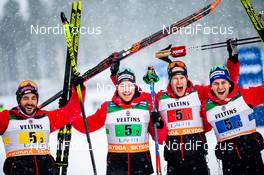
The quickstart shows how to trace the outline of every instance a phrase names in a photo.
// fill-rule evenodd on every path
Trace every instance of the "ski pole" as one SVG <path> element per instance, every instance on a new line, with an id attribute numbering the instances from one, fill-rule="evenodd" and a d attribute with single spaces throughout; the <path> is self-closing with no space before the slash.
<path id="1" fill-rule="evenodd" d="M 255 43 L 262 42 L 261 40 L 257 40 L 253 41 L 243 42 L 235 44 L 236 45 L 243 45 Z M 207 50 L 216 48 L 227 47 L 227 45 L 225 44 L 223 45 L 222 45 L 211 47 L 203 48 L 200 50 Z"/>
<path id="2" fill-rule="evenodd" d="M 72 72 L 75 77 L 78 77 L 79 75 L 78 69 L 77 66 L 75 59 L 73 46 L 69 23 L 64 13 L 62 11 L 61 14 L 61 18 L 65 31 L 66 32 L 64 32 L 71 60 Z M 79 99 L 82 113 L 83 120 L 85 128 L 86 136 L 89 147 L 89 150 L 91 158 L 94 174 L 95 175 L 97 175 L 96 166 L 93 151 L 91 142 L 90 135 L 88 131 L 88 125 L 86 120 L 86 116 L 83 99 L 82 100 L 81 84 L 76 85 L 76 87 Z"/>
<path id="3" fill-rule="evenodd" d="M 154 87 L 154 83 L 158 82 L 159 80 L 159 78 L 157 74 L 156 74 L 153 66 L 149 66 L 151 67 L 148 67 L 148 71 L 146 75 L 143 78 L 144 82 L 148 84 L 150 84 L 150 88 L 152 100 L 152 104 L 153 108 L 152 107 L 152 112 L 157 112 L 156 105 L 156 100 Z M 161 166 L 160 158 L 159 147 L 158 141 L 157 126 L 160 123 L 154 123 L 154 136 L 155 146 L 156 164 L 156 174 L 158 175 L 162 175 Z"/>
<path id="4" fill-rule="evenodd" d="M 216 48 L 225 47 L 227 46 L 227 42 L 225 41 L 223 42 L 222 42 L 207 44 L 198 46 L 194 46 L 187 48 L 190 49 L 196 49 L 205 50 L 212 49 Z M 250 37 L 248 38 L 236 39 L 235 41 L 237 42 L 236 45 L 241 45 L 253 43 L 261 42 L 260 37 Z M 242 41 L 246 41 L 247 42 L 242 42 Z"/>

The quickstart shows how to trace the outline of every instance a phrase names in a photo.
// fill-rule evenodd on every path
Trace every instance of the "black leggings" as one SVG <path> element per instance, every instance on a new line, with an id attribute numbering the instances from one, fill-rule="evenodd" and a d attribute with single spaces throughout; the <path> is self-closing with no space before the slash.
<path id="1" fill-rule="evenodd" d="M 174 175 L 178 174 L 183 175 L 209 175 L 209 170 L 207 165 L 206 158 L 205 156 L 200 156 L 202 157 L 192 159 L 192 160 L 183 161 L 175 160 L 174 161 L 172 160 L 167 161 L 167 175 Z"/>
<path id="2" fill-rule="evenodd" d="M 252 155 L 248 155 L 247 157 L 237 160 L 227 161 L 229 160 L 222 160 L 222 163 L 223 175 L 232 175 L 236 174 L 243 175 L 264 175 L 264 167 L 262 159 L 260 152 L 259 154 Z"/>
<path id="3" fill-rule="evenodd" d="M 36 175 L 38 172 L 38 175 L 55 175 L 58 170 L 56 166 L 55 162 L 52 156 L 50 155 L 37 155 L 35 156 L 32 155 L 28 156 L 20 156 L 7 158 L 5 161 L 3 170 L 5 174 L 6 175 Z"/>

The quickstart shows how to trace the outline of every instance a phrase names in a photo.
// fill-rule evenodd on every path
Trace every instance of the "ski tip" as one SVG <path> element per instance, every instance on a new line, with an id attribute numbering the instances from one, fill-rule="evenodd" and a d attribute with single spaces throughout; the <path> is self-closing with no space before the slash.
<path id="1" fill-rule="evenodd" d="M 220 4 L 222 0 L 214 0 L 211 4 L 211 8 L 210 12 L 214 11 L 219 5 Z"/>
<path id="2" fill-rule="evenodd" d="M 60 17 L 61 15 L 61 21 L 64 23 L 68 23 L 67 19 L 64 13 L 65 12 L 61 12 Z"/>
<path id="3" fill-rule="evenodd" d="M 74 1 L 72 3 L 72 9 L 76 10 L 77 8 L 77 3 L 78 2 Z"/>
<path id="4" fill-rule="evenodd" d="M 80 10 L 82 10 L 82 1 L 78 1 L 78 5 L 77 6 L 79 7 L 76 7 Z"/>

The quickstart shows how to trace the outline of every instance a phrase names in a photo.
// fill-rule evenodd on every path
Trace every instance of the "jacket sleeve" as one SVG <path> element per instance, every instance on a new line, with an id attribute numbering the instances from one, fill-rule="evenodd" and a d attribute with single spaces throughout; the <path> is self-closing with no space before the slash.
<path id="1" fill-rule="evenodd" d="M 213 128 L 212 127 L 209 123 L 206 116 L 205 103 L 206 98 L 210 90 L 210 85 L 195 85 L 196 90 L 198 91 L 198 95 L 201 102 L 201 107 L 200 116 L 202 117 L 204 129 L 206 133 L 207 132 L 209 131 Z"/>
<path id="2" fill-rule="evenodd" d="M 264 85 L 259 86 L 246 88 L 240 88 L 240 91 L 246 103 L 252 107 L 255 107 L 256 106 L 264 103 Z"/>
<path id="3" fill-rule="evenodd" d="M 160 96 L 161 96 L 163 92 L 161 91 L 160 91 L 156 94 L 155 99 L 156 97 L 155 101 L 156 99 L 156 108 L 158 111 L 159 107 L 159 102 Z"/>
<path id="4" fill-rule="evenodd" d="M 116 76 L 110 75 L 110 77 L 112 81 L 113 84 L 116 85 L 117 85 L 117 80 Z"/>
<path id="5" fill-rule="evenodd" d="M 211 131 L 212 127 L 210 123 L 209 123 L 206 115 L 205 102 L 204 100 L 202 103 L 201 115 L 203 123 L 204 128 L 204 132 L 208 132 Z"/>
<path id="6" fill-rule="evenodd" d="M 201 103 L 206 100 L 206 98 L 208 94 L 210 91 L 210 85 L 195 85 L 195 89 L 197 90 L 199 98 L 201 102 Z"/>
<path id="7" fill-rule="evenodd" d="M 163 143 L 166 139 L 168 134 L 168 130 L 165 122 L 163 121 L 164 122 L 164 126 L 162 128 L 158 129 L 157 130 L 158 142 L 159 144 L 163 144 Z M 154 125 L 150 119 L 149 127 L 148 125 L 149 131 L 149 132 L 153 140 L 155 140 L 154 135 Z M 161 120 L 163 120 L 162 118 Z"/>
<path id="8" fill-rule="evenodd" d="M 0 135 L 4 134 L 4 133 L 8 126 L 9 122 L 9 117 L 10 115 L 8 110 L 3 110 L 5 111 L 0 112 Z"/>
<path id="9" fill-rule="evenodd" d="M 231 59 L 230 57 L 227 61 L 226 65 L 229 71 L 230 75 L 230 80 L 234 82 L 235 83 L 239 82 L 238 81 L 240 68 L 240 63 L 239 61 L 235 62 L 235 63 L 231 61 Z"/>
<path id="10" fill-rule="evenodd" d="M 88 126 L 88 131 L 89 133 L 97 130 L 104 126 L 106 118 L 107 113 L 107 109 L 108 103 L 106 102 L 101 105 L 101 107 L 92 115 L 87 117 L 86 119 Z M 73 124 L 74 128 L 83 133 L 85 133 L 85 128 L 83 119 L 81 116 L 75 120 L 72 124 Z"/>
<path id="11" fill-rule="evenodd" d="M 80 104 L 76 90 L 73 87 L 72 90 L 72 95 L 70 99 L 70 100 L 66 106 L 62 107 L 52 111 L 46 111 L 45 114 L 46 112 L 48 116 L 50 121 L 50 126 L 51 132 L 52 132 L 60 128 L 61 128 L 67 124 L 69 124 L 79 116 L 80 116 L 81 111 Z M 84 100 L 85 94 L 85 87 L 82 91 L 83 100 Z"/>

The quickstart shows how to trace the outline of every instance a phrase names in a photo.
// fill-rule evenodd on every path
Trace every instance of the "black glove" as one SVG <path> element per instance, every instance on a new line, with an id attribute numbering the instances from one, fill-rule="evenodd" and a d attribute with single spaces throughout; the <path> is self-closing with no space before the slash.
<path id="1" fill-rule="evenodd" d="M 155 123 L 158 129 L 162 129 L 164 125 L 164 123 L 162 119 L 161 121 L 161 117 L 159 112 L 151 112 L 151 116 L 150 114 L 152 122 L 154 125 Z"/>
<path id="2" fill-rule="evenodd" d="M 110 69 L 111 73 L 111 76 L 116 76 L 117 72 L 119 71 L 120 61 L 114 61 L 111 65 Z"/>
<path id="3" fill-rule="evenodd" d="M 75 87 L 80 84 L 81 85 L 81 89 L 84 89 L 84 84 L 83 86 L 84 80 L 82 76 L 76 76 L 78 77 L 74 77 L 73 80 L 74 87 Z"/>
<path id="4" fill-rule="evenodd" d="M 116 75 L 119 70 L 120 62 L 121 61 L 117 60 L 118 54 L 118 52 L 115 52 L 109 56 L 113 61 L 110 68 L 111 74 L 112 76 L 116 76 Z"/>
<path id="5" fill-rule="evenodd" d="M 233 39 L 228 39 L 227 42 L 227 49 L 229 56 L 230 60 L 234 63 L 238 63 L 238 57 L 237 44 L 236 46 L 237 41 Z"/>

